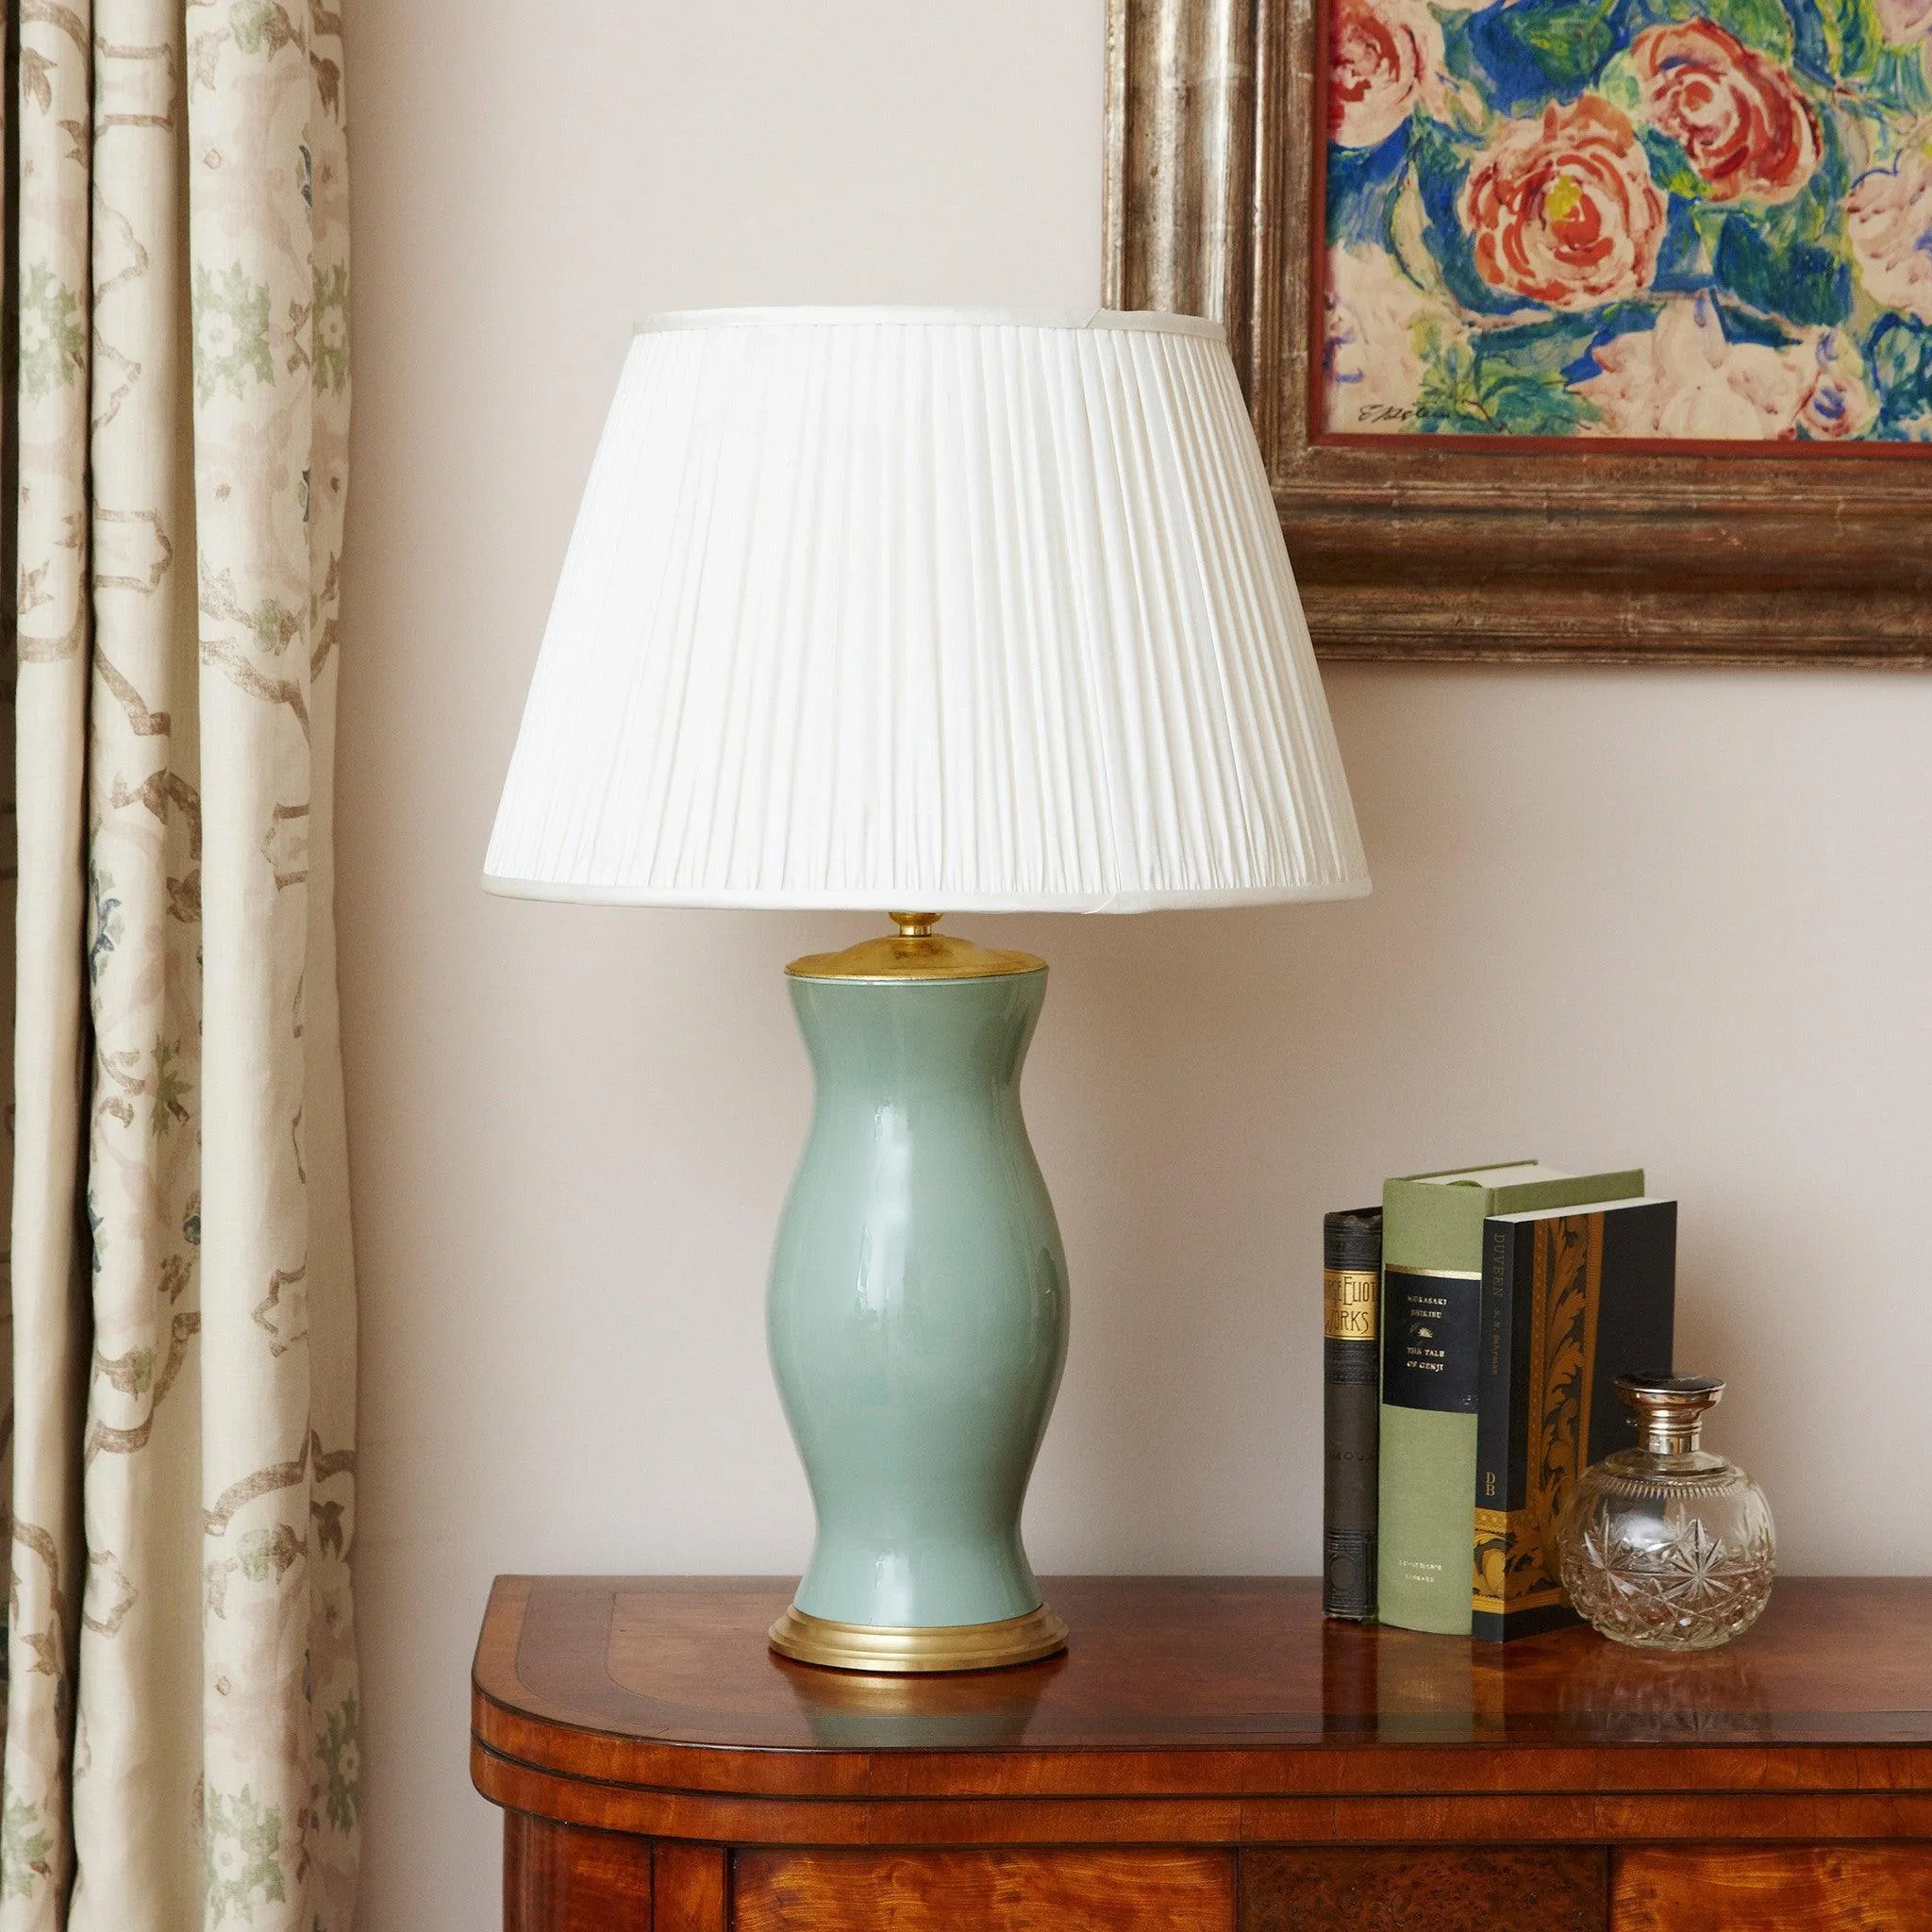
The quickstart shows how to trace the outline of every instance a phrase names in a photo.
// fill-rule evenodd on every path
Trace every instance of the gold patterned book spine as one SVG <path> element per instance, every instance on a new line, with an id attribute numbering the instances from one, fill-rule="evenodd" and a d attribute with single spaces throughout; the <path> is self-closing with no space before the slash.
<path id="1" fill-rule="evenodd" d="M 1330 1213 L 1324 1219 L 1324 1609 L 1326 1616 L 1356 1621 L 1370 1621 L 1375 1614 L 1377 1551 L 1381 1210 L 1377 1208 Z"/>
<path id="2" fill-rule="evenodd" d="M 1574 1621 L 1560 1580 L 1558 1538 L 1563 1516 L 1584 1469 L 1620 1443 L 1621 1413 L 1604 1413 L 1607 1381 L 1643 1358 L 1669 1359 L 1674 1295 L 1674 1203 L 1641 1200 L 1577 1213 L 1492 1218 L 1485 1223 L 1481 1356 L 1478 1390 L 1477 1482 L 1473 1526 L 1472 1634 L 1503 1641 Z"/>
<path id="3" fill-rule="evenodd" d="M 1504 1360 L 1496 1339 L 1485 1335 L 1485 1365 L 1512 1371 L 1507 1431 L 1478 1429 L 1478 1482 L 1473 1611 L 1499 1619 L 1563 1605 L 1557 1536 L 1563 1509 L 1587 1461 L 1602 1268 L 1604 1216 L 1600 1213 L 1489 1224 L 1496 1237 L 1521 1236 L 1491 1246 L 1485 1262 L 1497 1262 L 1502 1277 L 1493 1297 L 1487 1293 L 1493 1271 L 1485 1266 L 1486 1302 L 1492 1312 L 1507 1313 L 1510 1357 Z M 1520 1272 L 1526 1257 L 1530 1275 L 1526 1298 L 1520 1291 Z M 1529 1318 L 1525 1349 L 1518 1326 L 1524 1313 Z"/>

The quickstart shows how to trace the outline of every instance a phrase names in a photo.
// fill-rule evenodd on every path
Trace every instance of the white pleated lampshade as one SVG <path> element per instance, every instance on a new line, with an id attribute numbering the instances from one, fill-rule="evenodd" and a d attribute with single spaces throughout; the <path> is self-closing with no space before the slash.
<path id="1" fill-rule="evenodd" d="M 535 673 L 486 861 L 486 884 L 499 892 L 616 903 L 727 907 L 1116 911 L 1352 896 L 1368 891 L 1367 866 L 1271 493 L 1220 328 L 1198 319 L 1147 314 L 808 308 L 698 312 L 657 318 L 639 328 L 597 452 Z"/>

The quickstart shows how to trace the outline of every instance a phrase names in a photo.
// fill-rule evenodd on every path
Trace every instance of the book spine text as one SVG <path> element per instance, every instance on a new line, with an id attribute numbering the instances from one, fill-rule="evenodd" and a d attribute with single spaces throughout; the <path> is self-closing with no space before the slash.
<path id="1" fill-rule="evenodd" d="M 1324 1613 L 1329 1617 L 1371 1621 L 1375 1613 L 1377 1550 L 1381 1209 L 1372 1208 L 1332 1213 L 1324 1217 Z"/>

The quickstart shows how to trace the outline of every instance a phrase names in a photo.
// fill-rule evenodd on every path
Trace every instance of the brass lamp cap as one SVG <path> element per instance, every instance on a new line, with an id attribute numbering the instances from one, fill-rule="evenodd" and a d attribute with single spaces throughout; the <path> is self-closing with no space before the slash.
<path id="1" fill-rule="evenodd" d="M 790 962 L 786 973 L 801 978 L 873 981 L 969 979 L 1045 971 L 1045 962 L 1035 956 L 1019 951 L 989 949 L 960 939 L 934 934 L 940 914 L 894 912 L 889 915 L 899 928 L 895 935 L 865 941 L 839 952 L 806 956 Z"/>

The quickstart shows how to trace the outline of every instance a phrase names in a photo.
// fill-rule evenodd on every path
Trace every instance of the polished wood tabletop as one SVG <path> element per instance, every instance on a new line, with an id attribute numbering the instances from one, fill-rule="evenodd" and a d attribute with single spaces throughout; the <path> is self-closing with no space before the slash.
<path id="1" fill-rule="evenodd" d="M 1064 1657 L 990 1674 L 888 1679 L 790 1663 L 768 1651 L 764 1631 L 791 1599 L 791 1579 L 505 1577 L 493 1589 L 474 1667 L 472 1771 L 479 1790 L 505 1807 L 508 1924 L 563 1924 L 544 1899 L 632 1896 L 651 1870 L 656 1926 L 870 1926 L 858 1905 L 884 1867 L 840 1864 L 868 1848 L 923 1846 L 920 1884 L 1009 1886 L 1020 1870 L 1059 1885 L 1108 1846 L 1108 1873 L 1197 1889 L 1203 1924 L 1223 1925 L 1237 1861 L 1242 1900 L 1302 1898 L 1318 1880 L 1357 1900 L 1308 1924 L 1370 1924 L 1362 1900 L 1392 1896 L 1396 1857 L 1431 1910 L 1457 1873 L 1485 1874 L 1470 1907 L 1439 1922 L 1502 1932 L 1491 1890 L 1512 1858 L 1536 1876 L 1524 1898 L 1577 1887 L 1579 1925 L 1675 1932 L 1689 1898 L 1713 1927 L 1881 1925 L 1874 1901 L 1897 1901 L 1901 1926 L 1932 1922 L 1932 1582 L 1916 1579 L 1781 1579 L 1759 1624 L 1725 1650 L 1681 1657 L 1633 1651 L 1579 1627 L 1500 1645 L 1324 1621 L 1313 1579 L 1056 1577 L 1044 1587 L 1074 1633 Z M 1787 1900 L 1774 1916 L 1707 1916 L 1712 1891 Z M 822 1883 L 838 1895 L 824 1910 L 771 1903 Z M 683 1917 L 664 1904 L 687 1879 L 711 1903 Z M 1146 1924 L 1194 1924 L 1174 1907 L 1148 1905 Z M 1269 1907 L 1242 1906 L 1242 1925 L 1274 1926 Z M 1090 1923 L 1043 1907 L 1041 1924 Z"/>
<path id="2" fill-rule="evenodd" d="M 1380 1740 L 1613 1744 L 1674 1742 L 1932 1743 L 1932 1588 L 1920 1579 L 1785 1579 L 1757 1626 L 1726 1649 L 1681 1656 L 1635 1651 L 1578 1627 L 1500 1645 L 1324 1619 L 1317 1579 L 1063 1577 L 1044 1586 L 1076 1633 L 1065 1655 L 1022 1669 L 921 1678 L 880 1678 L 791 1663 L 768 1651 L 764 1632 L 791 1598 L 789 1579 L 508 1577 L 496 1584 L 477 1659 L 477 1690 L 494 1704 L 625 1738 L 755 1750 L 1207 1748 Z"/>
<path id="3" fill-rule="evenodd" d="M 1932 1585 L 1922 1579 L 1783 1579 L 1757 1625 L 1726 1649 L 1681 1657 L 1633 1651 L 1579 1627 L 1499 1645 L 1324 1620 L 1315 1579 L 1062 1577 L 1045 1587 L 1074 1633 L 1064 1656 L 1018 1669 L 937 1677 L 884 1678 L 821 1669 L 775 1657 L 763 1636 L 793 1587 L 781 1579 L 505 1577 L 494 1587 L 474 1674 L 479 1741 L 504 1740 L 518 1718 L 570 1729 L 569 1750 L 546 1753 L 533 1735 L 517 1739 L 518 1751 L 569 1771 L 596 1757 L 602 1774 L 680 1780 L 693 1755 L 783 1754 L 743 1771 L 758 1790 L 825 1793 L 844 1783 L 839 1759 L 885 1753 L 1087 1754 L 1345 1752 L 1351 1747 L 1481 1742 L 1507 1751 L 1700 1746 L 1877 1748 L 1932 1746 Z M 1347 1774 L 1307 1766 L 1302 1779 L 1328 1786 Z"/>

